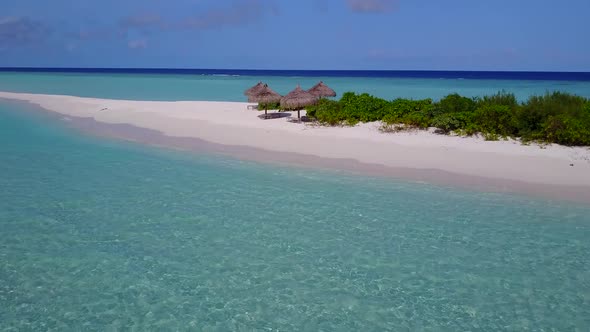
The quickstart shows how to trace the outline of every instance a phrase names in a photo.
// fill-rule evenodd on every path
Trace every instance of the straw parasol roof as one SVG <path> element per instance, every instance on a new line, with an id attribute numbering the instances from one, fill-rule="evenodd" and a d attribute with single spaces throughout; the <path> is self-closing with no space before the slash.
<path id="1" fill-rule="evenodd" d="M 265 106 L 264 110 L 266 116 L 267 112 L 267 108 L 266 108 L 268 104 L 272 104 L 279 103 L 282 97 L 282 96 L 270 88 L 269 88 L 267 84 L 263 84 L 258 90 L 255 94 L 249 96 L 248 99 L 249 102 L 262 104 Z"/>
<path id="2" fill-rule="evenodd" d="M 300 110 L 307 106 L 314 105 L 318 100 L 318 98 L 310 93 L 304 90 L 303 91 L 299 85 L 296 88 L 281 99 L 280 104 L 282 108 L 290 110 L 298 110 L 298 118 L 300 118 Z"/>
<path id="3" fill-rule="evenodd" d="M 336 92 L 321 81 L 320 82 L 308 90 L 308 92 L 315 96 L 319 98 L 324 97 L 334 97 L 337 95 Z"/>
<path id="4" fill-rule="evenodd" d="M 295 89 L 282 98 L 280 102 L 282 108 L 292 110 L 301 109 L 307 106 L 314 105 L 317 101 L 317 97 L 306 91 L 301 89 L 299 85 Z"/>
<path id="5" fill-rule="evenodd" d="M 250 88 L 246 90 L 245 89 L 244 95 L 249 96 L 256 94 L 259 90 L 263 88 L 265 84 L 261 81 L 257 83 L 257 84 Z"/>
<path id="6" fill-rule="evenodd" d="M 264 104 L 279 103 L 282 97 L 282 96 L 270 88 L 269 88 L 267 84 L 263 84 L 255 93 L 248 96 L 248 101 L 254 103 L 260 103 Z"/>

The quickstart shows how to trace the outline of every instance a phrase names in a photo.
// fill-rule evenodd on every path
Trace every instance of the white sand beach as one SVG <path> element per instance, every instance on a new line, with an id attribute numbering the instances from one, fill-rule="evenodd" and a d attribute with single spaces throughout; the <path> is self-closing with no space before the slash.
<path id="1" fill-rule="evenodd" d="M 158 131 L 167 136 L 196 138 L 212 143 L 261 149 L 269 152 L 296 153 L 301 155 L 357 161 L 361 164 L 385 167 L 447 172 L 455 177 L 468 176 L 543 185 L 568 186 L 576 192 L 590 193 L 590 149 L 586 147 L 567 147 L 556 145 L 524 145 L 515 141 L 485 141 L 481 138 L 444 136 L 425 131 L 418 131 L 398 133 L 383 133 L 378 130 L 379 123 L 369 123 L 351 127 L 326 127 L 290 122 L 285 118 L 262 120 L 258 118 L 259 112 L 247 109 L 248 103 L 230 102 L 188 101 L 173 102 L 114 100 L 66 96 L 0 92 L 0 98 L 30 102 L 44 109 L 70 117 L 89 118 L 101 123 L 112 124 L 125 124 Z"/>

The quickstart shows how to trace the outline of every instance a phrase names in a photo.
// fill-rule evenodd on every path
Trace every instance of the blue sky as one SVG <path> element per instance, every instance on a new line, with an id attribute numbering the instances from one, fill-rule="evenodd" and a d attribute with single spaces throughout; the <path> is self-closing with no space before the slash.
<path id="1" fill-rule="evenodd" d="M 505 70 L 590 71 L 590 44 L 587 39 L 590 31 L 590 0 L 444 0 L 128 0 L 0 0 L 0 66 L 97 67 L 230 68 L 283 69 L 376 69 L 409 70 Z"/>

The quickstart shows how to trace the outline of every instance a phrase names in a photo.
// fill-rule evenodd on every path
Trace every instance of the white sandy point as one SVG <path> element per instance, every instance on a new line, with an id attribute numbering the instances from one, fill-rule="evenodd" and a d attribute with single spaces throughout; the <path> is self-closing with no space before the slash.
<path id="1" fill-rule="evenodd" d="M 527 146 L 514 141 L 485 141 L 481 138 L 444 136 L 423 131 L 388 134 L 379 132 L 377 123 L 362 124 L 354 127 L 320 127 L 287 122 L 286 118 L 262 120 L 257 117 L 260 113 L 247 109 L 247 103 L 229 102 L 187 101 L 173 102 L 116 100 L 49 95 L 0 92 L 0 98 L 28 101 L 48 110 L 76 117 L 90 117 L 102 123 L 122 123 L 159 131 L 169 136 L 197 138 L 220 144 L 248 146 L 273 151 L 300 153 L 322 157 L 354 159 L 360 162 L 387 166 L 420 169 L 432 169 L 467 175 L 543 184 L 581 186 L 590 186 L 590 150 L 586 147 L 566 147 L 553 144 L 541 147 L 535 144 Z"/>

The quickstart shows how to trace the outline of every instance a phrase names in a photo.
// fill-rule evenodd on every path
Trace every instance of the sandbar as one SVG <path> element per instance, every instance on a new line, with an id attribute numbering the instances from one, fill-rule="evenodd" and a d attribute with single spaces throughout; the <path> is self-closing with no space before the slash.
<path id="1" fill-rule="evenodd" d="M 394 133 L 379 132 L 380 123 L 365 123 L 352 127 L 329 127 L 303 123 L 294 123 L 289 120 L 296 116 L 296 112 L 289 117 L 261 120 L 257 111 L 248 109 L 249 103 L 200 101 L 148 101 L 116 100 L 57 95 L 0 92 L 0 98 L 27 102 L 56 113 L 91 132 L 150 144 L 189 149 L 205 149 L 229 154 L 246 159 L 343 170 L 374 175 L 385 175 L 440 184 L 453 184 L 486 190 L 532 194 L 539 196 L 590 203 L 590 149 L 586 147 L 567 147 L 554 144 L 542 145 L 535 144 L 525 145 L 515 140 L 486 141 L 482 138 L 440 135 L 424 130 Z"/>

